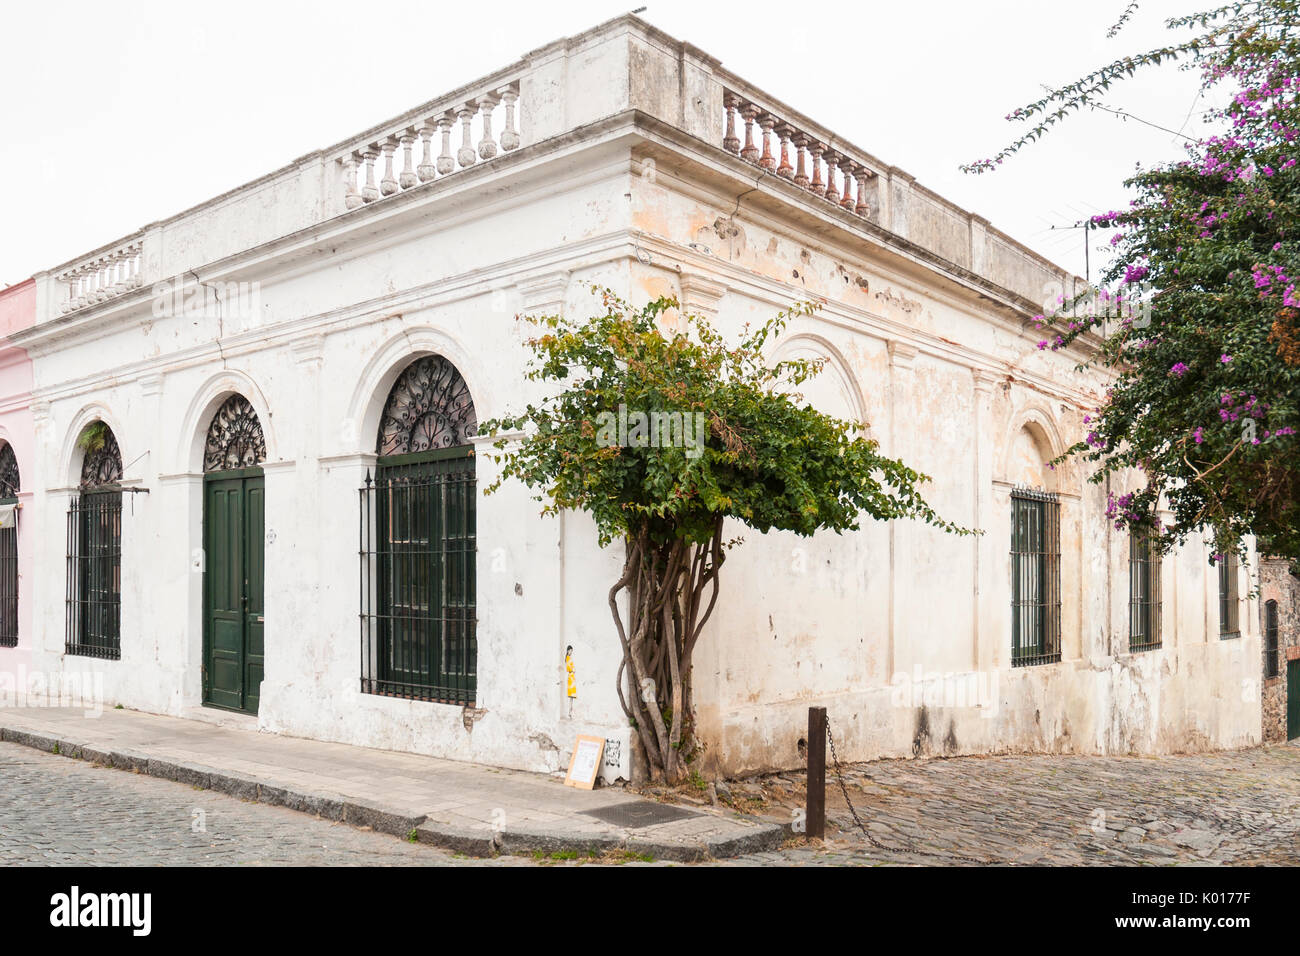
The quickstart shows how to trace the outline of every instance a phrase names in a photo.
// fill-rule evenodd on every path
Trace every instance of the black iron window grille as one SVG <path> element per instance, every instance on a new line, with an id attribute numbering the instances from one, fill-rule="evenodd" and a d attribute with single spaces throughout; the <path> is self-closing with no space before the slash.
<path id="1" fill-rule="evenodd" d="M 1152 538 L 1148 534 L 1136 533 L 1130 535 L 1130 605 L 1130 651 L 1143 651 L 1157 649 L 1162 646 L 1161 627 L 1162 605 L 1161 580 L 1161 556 Z"/>
<path id="2" fill-rule="evenodd" d="M 1026 666 L 1058 662 L 1061 658 L 1061 631 L 1059 499 L 1054 493 L 1016 487 L 1011 494 L 1012 515 L 1011 526 L 1012 666 Z"/>
<path id="3" fill-rule="evenodd" d="M 1240 637 L 1239 619 L 1238 560 L 1236 552 L 1229 552 L 1218 559 L 1220 627 L 1220 640 L 1234 639 Z"/>
<path id="4" fill-rule="evenodd" d="M 103 423 L 94 423 L 83 436 L 88 444 L 83 462 L 80 494 L 73 497 L 69 509 L 67 527 L 67 583 L 66 654 L 120 660 L 121 555 L 122 493 L 120 483 L 123 472 L 120 452 L 114 434 Z"/>
<path id="5" fill-rule="evenodd" d="M 14 506 L 13 516 L 7 527 L 0 528 L 0 647 L 16 647 L 18 643 L 18 577 L 19 573 L 17 540 L 18 530 L 18 513 L 16 509 L 20 487 L 20 477 L 15 455 L 11 446 L 7 444 L 0 451 L 0 506 Z"/>
<path id="6" fill-rule="evenodd" d="M 380 460 L 377 474 L 361 490 L 360 540 L 361 654 L 361 692 L 451 704 L 472 705 L 476 697 L 476 485 L 474 457 L 463 447 Z"/>
<path id="7" fill-rule="evenodd" d="M 1265 677 L 1274 678 L 1280 675 L 1278 623 L 1278 604 L 1276 600 L 1270 600 L 1265 603 L 1264 614 L 1265 654 Z"/>
<path id="8" fill-rule="evenodd" d="M 120 491 L 100 491 L 81 495 L 73 499 L 68 516 L 68 543 L 67 654 L 112 659 L 120 659 L 121 532 L 122 496 Z"/>

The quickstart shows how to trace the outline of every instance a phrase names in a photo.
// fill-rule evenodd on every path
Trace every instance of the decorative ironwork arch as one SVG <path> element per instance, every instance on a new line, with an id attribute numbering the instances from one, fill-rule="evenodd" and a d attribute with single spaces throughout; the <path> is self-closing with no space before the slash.
<path id="1" fill-rule="evenodd" d="M 233 394 L 223 403 L 214 415 L 208 429 L 204 452 L 203 468 L 205 472 L 227 471 L 255 467 L 267 458 L 264 434 L 255 410 L 243 395 Z"/>
<path id="2" fill-rule="evenodd" d="M 11 445 L 6 443 L 0 451 L 0 499 L 16 498 L 20 490 L 20 474 L 15 454 Z"/>
<path id="3" fill-rule="evenodd" d="M 453 364 L 441 356 L 431 355 L 417 359 L 402 372 L 390 392 L 382 413 L 377 437 L 378 453 L 382 456 L 416 453 L 467 444 L 477 433 L 477 417 L 467 384 Z"/>
<path id="4" fill-rule="evenodd" d="M 123 468 L 120 450 L 114 434 L 107 424 L 99 421 L 88 426 L 88 430 L 96 427 L 97 431 L 94 437 L 92 447 L 87 450 L 82 464 L 81 483 L 82 489 L 92 489 L 119 484 L 123 476 Z"/>

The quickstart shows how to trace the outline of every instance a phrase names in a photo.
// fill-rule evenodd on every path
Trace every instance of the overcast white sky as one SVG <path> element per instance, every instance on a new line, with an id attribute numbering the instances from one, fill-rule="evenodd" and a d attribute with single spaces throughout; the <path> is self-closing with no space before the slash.
<path id="1" fill-rule="evenodd" d="M 0 15 L 0 284 L 12 283 L 239 185 L 504 65 L 530 50 L 632 9 L 636 0 L 573 0 L 560 4 L 499 0 L 481 5 L 386 0 L 362 3 L 225 0 L 218 4 L 151 2 L 9 4 Z M 721 59 L 728 68 L 1063 265 L 1083 274 L 1083 241 L 1079 231 L 1048 230 L 1127 202 L 1121 183 L 1139 158 L 1147 162 L 1183 154 L 1174 136 L 1098 113 L 1080 117 L 990 175 L 960 174 L 958 164 L 992 153 L 1015 129 L 1001 117 L 1037 96 L 1042 85 L 1063 83 L 1112 57 L 1165 42 L 1164 17 L 1201 9 L 1209 0 L 1148 0 L 1117 39 L 1104 38 L 1127 1 L 927 0 L 833 4 L 651 0 L 643 18 Z M 1194 134 L 1199 128 L 1195 75 L 1167 69 L 1124 85 L 1111 99 L 1145 119 Z"/>

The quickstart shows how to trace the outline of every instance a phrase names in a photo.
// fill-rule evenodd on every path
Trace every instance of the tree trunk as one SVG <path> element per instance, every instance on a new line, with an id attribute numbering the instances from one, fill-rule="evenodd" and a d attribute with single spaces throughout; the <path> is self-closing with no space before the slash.
<path id="1" fill-rule="evenodd" d="M 627 555 L 622 575 L 609 592 L 609 603 L 623 651 L 617 679 L 620 702 L 644 749 L 652 780 L 677 784 L 685 779 L 698 747 L 695 735 L 691 662 L 698 637 L 715 607 L 718 594 L 718 572 L 726 556 L 722 540 L 722 519 L 719 515 L 709 540 L 697 545 L 673 536 L 657 544 L 645 527 L 626 540 Z M 618 606 L 620 592 L 627 592 L 626 622 Z"/>

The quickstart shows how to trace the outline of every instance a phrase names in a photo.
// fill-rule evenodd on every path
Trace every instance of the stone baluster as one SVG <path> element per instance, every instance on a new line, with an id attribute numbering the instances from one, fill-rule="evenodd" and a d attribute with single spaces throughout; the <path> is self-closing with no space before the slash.
<path id="1" fill-rule="evenodd" d="M 855 201 L 851 189 L 851 176 L 856 164 L 847 158 L 842 156 L 839 162 L 839 167 L 843 181 L 842 195 L 839 201 L 839 205 L 846 210 L 852 211 Z"/>
<path id="2" fill-rule="evenodd" d="M 776 169 L 777 161 L 771 149 L 771 140 L 776 120 L 771 114 L 764 114 L 759 121 L 761 131 L 762 153 L 758 161 L 759 165 L 770 172 Z"/>
<path id="3" fill-rule="evenodd" d="M 403 168 L 399 178 L 399 184 L 402 189 L 408 189 L 414 187 L 419 181 L 414 168 L 413 155 L 413 149 L 417 136 L 415 128 L 411 127 L 400 134 L 400 141 L 403 151 Z"/>
<path id="4" fill-rule="evenodd" d="M 753 132 L 758 110 L 753 104 L 747 104 L 740 110 L 745 130 L 745 144 L 740 153 L 741 158 L 748 162 L 753 163 L 757 161 L 759 156 L 759 150 L 753 138 Z"/>
<path id="5" fill-rule="evenodd" d="M 131 261 L 131 274 L 129 282 L 131 288 L 140 288 L 143 283 L 142 268 L 143 262 L 142 245 L 137 245 L 134 249 Z"/>
<path id="6" fill-rule="evenodd" d="M 447 113 L 437 119 L 437 123 L 441 137 L 441 150 L 436 162 L 437 172 L 441 175 L 447 175 L 455 170 L 456 161 L 451 151 L 451 134 L 454 122 L 452 114 Z"/>
<path id="7" fill-rule="evenodd" d="M 793 131 L 789 125 L 782 123 L 777 130 L 781 148 L 780 162 L 776 170 L 777 175 L 790 180 L 794 174 L 794 168 L 791 163 L 790 154 L 791 138 Z"/>
<path id="8" fill-rule="evenodd" d="M 798 170 L 793 180 L 796 185 L 807 188 L 810 182 L 807 167 L 809 139 L 804 134 L 796 132 L 793 138 L 798 160 Z"/>
<path id="9" fill-rule="evenodd" d="M 859 166 L 856 174 L 857 195 L 854 211 L 858 216 L 868 217 L 871 213 L 871 204 L 868 198 L 868 188 L 874 184 L 874 177 L 866 167 Z"/>
<path id="10" fill-rule="evenodd" d="M 435 128 L 433 121 L 426 121 L 421 125 L 419 133 L 422 144 L 422 159 L 417 168 L 417 174 L 420 181 L 428 181 L 435 178 L 436 171 L 433 154 L 433 139 Z"/>
<path id="11" fill-rule="evenodd" d="M 478 149 L 478 157 L 485 161 L 492 159 L 498 152 L 497 144 L 493 137 L 491 127 L 493 111 L 500 101 L 495 95 L 485 95 L 479 99 L 480 110 L 483 120 L 483 134 Z"/>
<path id="12" fill-rule="evenodd" d="M 76 296 L 76 281 L 73 274 L 67 273 L 60 277 L 68 293 L 67 298 L 60 304 L 60 313 L 66 313 L 75 308 Z"/>
<path id="13" fill-rule="evenodd" d="M 812 143 L 810 147 L 810 156 L 812 164 L 813 176 L 807 186 L 808 190 L 817 195 L 823 195 L 825 191 L 824 183 L 821 178 L 822 157 L 826 148 L 822 143 Z"/>
<path id="14" fill-rule="evenodd" d="M 737 98 L 729 93 L 724 95 L 724 108 L 726 116 L 726 129 L 722 147 L 730 153 L 734 154 L 740 151 L 740 142 L 736 134 L 735 123 L 737 103 Z"/>
<path id="15" fill-rule="evenodd" d="M 88 305 L 100 302 L 103 298 L 101 287 L 101 264 L 97 259 L 88 265 L 90 283 L 87 298 Z"/>
<path id="16" fill-rule="evenodd" d="M 380 184 L 380 191 L 383 196 L 388 196 L 397 192 L 399 188 L 394 171 L 394 154 L 397 144 L 393 137 L 388 137 L 380 144 L 384 161 L 384 174 Z"/>
<path id="17" fill-rule="evenodd" d="M 357 186 L 358 153 L 353 152 L 342 158 L 343 172 L 345 183 L 345 207 L 350 210 L 358 207 L 364 203 Z"/>
<path id="18" fill-rule="evenodd" d="M 457 154 L 457 161 L 461 167 L 468 167 L 474 164 L 477 158 L 473 143 L 472 120 L 476 112 L 470 105 L 464 105 L 456 113 L 462 123 L 461 146 Z"/>
<path id="19" fill-rule="evenodd" d="M 501 94 L 501 98 L 504 105 L 504 127 L 500 141 L 502 150 L 511 151 L 519 147 L 520 137 L 515 127 L 515 109 L 519 94 L 514 89 L 506 89 Z"/>
<path id="20" fill-rule="evenodd" d="M 71 288 L 72 296 L 70 302 L 70 309 L 74 310 L 82 308 L 85 304 L 86 300 L 87 277 L 84 269 L 78 269 L 71 274 L 72 282 Z"/>
<path id="21" fill-rule="evenodd" d="M 827 147 L 823 154 L 826 164 L 826 181 L 822 197 L 834 204 L 838 204 L 840 196 L 836 183 L 836 171 L 839 158 L 837 153 Z"/>
<path id="22" fill-rule="evenodd" d="M 124 269 L 126 264 L 126 253 L 119 252 L 109 255 L 109 267 L 110 283 L 109 290 L 111 296 L 119 296 L 126 290 Z"/>
<path id="23" fill-rule="evenodd" d="M 368 203 L 377 200 L 380 194 L 375 182 L 375 162 L 378 157 L 378 152 L 373 145 L 366 148 L 363 152 L 365 181 L 361 191 L 364 202 Z"/>

